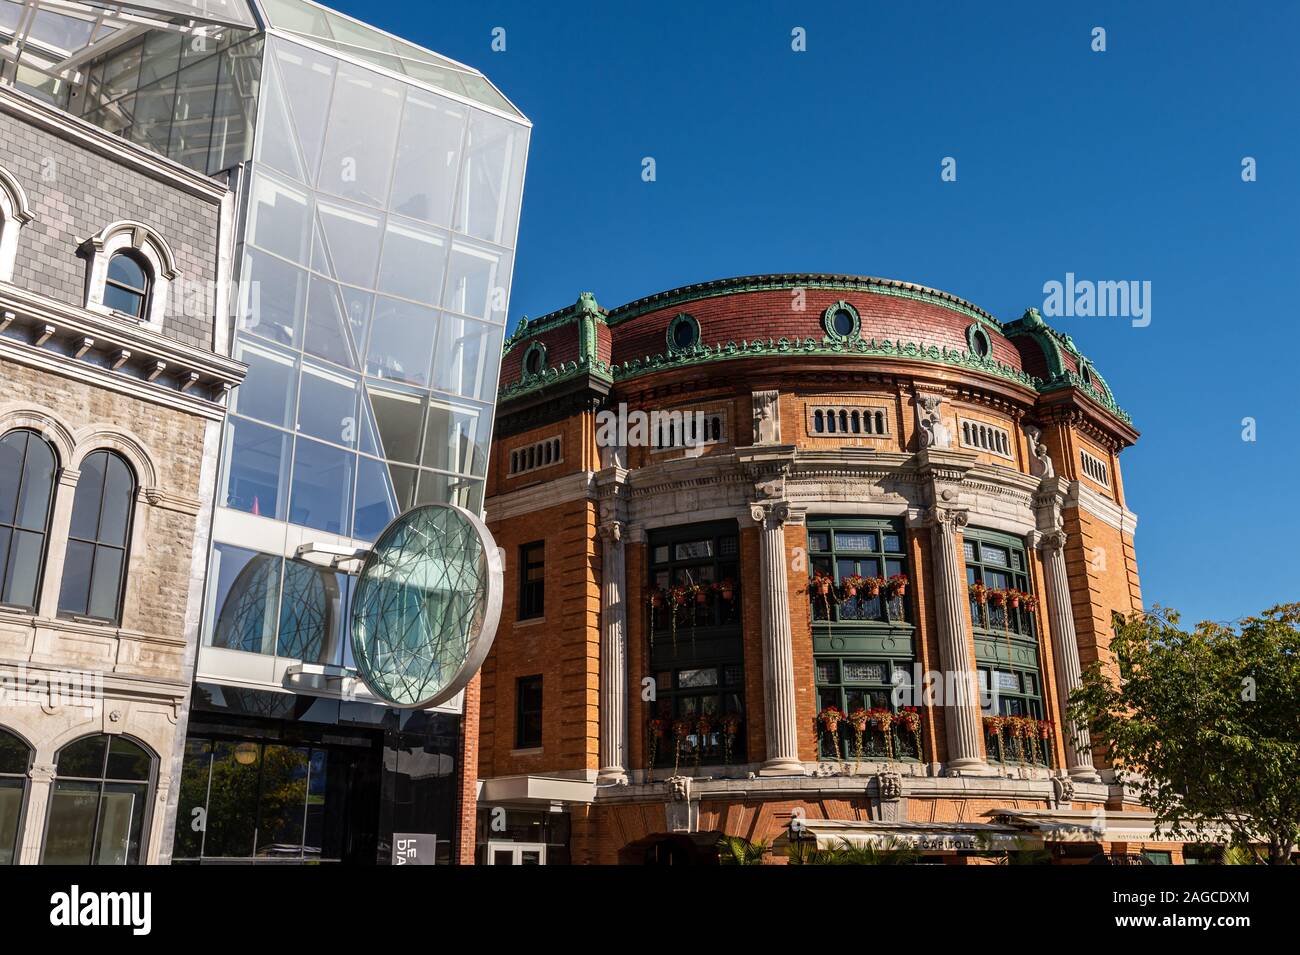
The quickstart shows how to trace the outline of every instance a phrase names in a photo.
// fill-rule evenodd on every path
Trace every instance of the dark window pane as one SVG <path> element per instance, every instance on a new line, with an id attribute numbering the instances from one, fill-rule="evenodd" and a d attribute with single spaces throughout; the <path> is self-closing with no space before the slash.
<path id="1" fill-rule="evenodd" d="M 17 508 L 16 525 L 31 530 L 44 532 L 46 526 L 55 468 L 55 458 L 52 450 L 45 441 L 29 434 L 23 471 L 21 492 Z"/>
<path id="2" fill-rule="evenodd" d="M 62 614 L 86 615 L 88 608 L 95 547 L 91 544 L 73 540 L 69 540 L 67 547 L 59 601 L 59 609 Z"/>
<path id="3" fill-rule="evenodd" d="M 241 415 L 283 427 L 291 427 L 296 403 L 297 372 L 295 355 L 264 345 L 250 341 L 238 343 L 236 358 L 248 364 L 249 368 L 245 380 L 235 389 L 233 409 Z"/>
<path id="4" fill-rule="evenodd" d="M 133 741 L 119 736 L 113 738 L 110 746 L 105 776 L 109 779 L 143 781 L 149 781 L 152 760 L 147 751 Z"/>
<path id="5" fill-rule="evenodd" d="M 355 376 L 329 370 L 309 364 L 304 364 L 301 380 L 301 393 L 297 419 L 298 430 L 302 433 L 333 443 L 353 447 L 356 441 L 357 381 Z"/>
<path id="6" fill-rule="evenodd" d="M 9 561 L 6 570 L 5 587 L 0 602 L 15 606 L 31 608 L 35 606 L 37 581 L 41 565 L 44 535 L 28 531 L 16 531 L 11 542 Z"/>
<path id="7" fill-rule="evenodd" d="M 210 793 L 208 801 L 204 855 L 208 857 L 252 858 L 257 821 L 258 783 L 260 773 L 261 747 L 255 743 L 214 742 Z"/>
<path id="8" fill-rule="evenodd" d="M 0 441 L 0 524 L 13 524 L 16 510 L 23 459 L 27 443 L 27 432 L 15 431 L 5 435 Z"/>
<path id="9" fill-rule="evenodd" d="M 15 860 L 19 820 L 21 816 L 25 790 L 25 778 L 0 778 L 0 866 L 12 865 Z"/>
<path id="10" fill-rule="evenodd" d="M 98 542 L 124 548 L 127 542 L 127 531 L 135 490 L 134 477 L 125 462 L 115 454 L 106 454 L 107 459 L 106 478 L 101 515 L 99 525 Z"/>
<path id="11" fill-rule="evenodd" d="M 230 421 L 228 477 L 226 503 L 228 507 L 279 520 L 284 519 L 286 474 L 289 462 L 289 435 L 236 417 Z"/>
<path id="12" fill-rule="evenodd" d="M 138 864 L 148 790 L 147 784 L 129 783 L 106 783 L 101 802 L 97 838 L 93 861 L 94 865 L 119 865 Z"/>
<path id="13" fill-rule="evenodd" d="M 26 774 L 29 768 L 30 756 L 30 749 L 18 736 L 0 729 L 0 774 Z"/>
<path id="14" fill-rule="evenodd" d="M 94 735 L 74 742 L 64 747 L 58 754 L 56 768 L 59 777 L 101 778 L 104 767 L 105 752 L 109 737 L 102 735 Z"/>
<path id="15" fill-rule="evenodd" d="M 263 777 L 257 852 L 258 857 L 287 858 L 301 857 L 309 762 L 309 750 L 269 744 L 264 747 Z"/>
<path id="16" fill-rule="evenodd" d="M 138 293 L 126 290 L 110 284 L 105 287 L 103 299 L 104 305 L 113 310 L 137 318 L 143 316 L 144 296 Z"/>
<path id="17" fill-rule="evenodd" d="M 87 541 L 95 541 L 98 530 L 99 513 L 108 456 L 103 453 L 92 453 L 85 458 L 80 469 L 81 475 L 77 483 L 70 528 L 70 536 Z"/>
<path id="18" fill-rule="evenodd" d="M 145 291 L 147 280 L 145 270 L 133 257 L 125 254 L 115 254 L 110 260 L 108 268 L 107 277 L 110 282 L 115 282 L 130 289 L 141 292 Z"/>
<path id="19" fill-rule="evenodd" d="M 419 447 L 425 402 L 419 395 L 399 391 L 368 387 L 367 391 L 378 434 L 373 436 L 374 452 L 379 456 L 391 460 L 414 464 L 419 462 Z"/>
<path id="20" fill-rule="evenodd" d="M 349 452 L 301 438 L 297 442 L 291 492 L 289 521 L 339 535 L 349 534 L 355 455 Z"/>
<path id="21" fill-rule="evenodd" d="M 191 739 L 186 741 L 178 799 L 173 854 L 175 860 L 197 859 L 200 855 L 203 838 L 203 817 L 206 810 L 210 773 L 211 743 L 205 740 Z"/>

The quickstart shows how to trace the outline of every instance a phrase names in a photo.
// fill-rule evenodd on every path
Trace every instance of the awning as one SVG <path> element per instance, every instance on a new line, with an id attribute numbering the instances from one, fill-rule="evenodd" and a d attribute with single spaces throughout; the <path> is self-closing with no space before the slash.
<path id="1" fill-rule="evenodd" d="M 993 823 L 944 823 L 801 819 L 774 841 L 774 848 L 780 849 L 791 844 L 815 845 L 816 849 L 837 849 L 845 846 L 935 852 L 1019 851 L 1042 848 L 1042 838 L 1009 825 Z"/>
<path id="2" fill-rule="evenodd" d="M 1021 810 L 999 809 L 985 814 L 995 822 L 1033 836 L 1047 843 L 1080 843 L 1121 842 L 1125 843 L 1180 842 L 1186 841 L 1183 836 L 1175 836 L 1157 826 L 1154 814 L 1147 812 L 1132 812 L 1049 810 Z M 1200 830 L 1195 841 L 1221 842 L 1229 840 L 1229 831 L 1221 827 L 1208 827 Z"/>
<path id="3" fill-rule="evenodd" d="M 519 775 L 484 779 L 479 782 L 479 802 L 493 804 L 535 802 L 549 804 L 555 802 L 590 804 L 595 798 L 595 784 L 586 780 L 561 777 L 534 775 Z"/>

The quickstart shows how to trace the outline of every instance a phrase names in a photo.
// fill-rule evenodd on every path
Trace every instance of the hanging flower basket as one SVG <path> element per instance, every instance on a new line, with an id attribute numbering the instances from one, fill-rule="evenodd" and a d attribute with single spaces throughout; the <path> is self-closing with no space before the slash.
<path id="1" fill-rule="evenodd" d="M 842 577 L 841 586 L 843 593 L 846 598 L 855 598 L 861 590 L 865 589 L 866 578 L 855 574 Z"/>
<path id="2" fill-rule="evenodd" d="M 727 713 L 722 718 L 721 724 L 723 732 L 724 752 L 724 763 L 730 764 L 734 746 L 734 742 L 742 723 L 742 716 L 738 713 Z"/>
<path id="3" fill-rule="evenodd" d="M 990 593 L 989 589 L 983 583 L 975 583 L 968 585 L 968 592 L 971 599 L 978 605 L 983 606 L 988 602 Z"/>
<path id="4" fill-rule="evenodd" d="M 1012 609 L 1019 609 L 1021 605 L 1023 593 L 1016 589 L 1011 589 L 1007 591 L 1007 601 Z"/>
<path id="5" fill-rule="evenodd" d="M 1007 591 L 1002 589 L 988 589 L 988 602 L 995 607 L 1004 607 L 1007 602 Z"/>
<path id="6" fill-rule="evenodd" d="M 832 578 L 827 574 L 821 571 L 816 571 L 809 586 L 810 592 L 816 595 L 825 597 L 829 594 L 834 582 Z"/>
<path id="7" fill-rule="evenodd" d="M 1036 613 L 1039 606 L 1039 599 L 1033 594 L 1023 593 L 1021 601 L 1021 608 L 1029 613 Z"/>
<path id="8" fill-rule="evenodd" d="M 896 574 L 889 577 L 886 582 L 885 588 L 886 592 L 889 597 L 901 597 L 905 595 L 909 580 L 905 574 Z"/>
<path id="9" fill-rule="evenodd" d="M 885 579 L 882 577 L 866 577 L 864 580 L 864 588 L 869 598 L 875 598 L 879 596 L 882 589 L 885 585 Z"/>
<path id="10" fill-rule="evenodd" d="M 830 734 L 832 741 L 836 762 L 841 760 L 838 735 L 838 725 L 844 721 L 844 713 L 837 707 L 832 705 L 825 708 L 818 714 L 818 719 L 826 732 Z"/>
<path id="11" fill-rule="evenodd" d="M 722 599 L 729 602 L 734 599 L 734 581 L 730 578 L 726 578 L 720 582 L 713 584 L 713 589 L 720 595 Z"/>

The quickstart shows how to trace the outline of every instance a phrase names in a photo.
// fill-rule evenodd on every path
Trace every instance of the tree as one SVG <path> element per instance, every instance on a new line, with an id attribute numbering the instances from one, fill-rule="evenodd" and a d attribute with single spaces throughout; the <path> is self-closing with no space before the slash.
<path id="1" fill-rule="evenodd" d="M 889 836 L 880 845 L 868 844 L 856 844 L 842 837 L 838 846 L 818 849 L 811 843 L 793 843 L 787 847 L 786 855 L 790 864 L 807 865 L 912 865 L 918 863 L 922 854 Z"/>
<path id="2" fill-rule="evenodd" d="M 1234 627 L 1203 621 L 1191 632 L 1178 629 L 1178 613 L 1160 609 L 1116 619 L 1111 649 L 1119 674 L 1095 662 L 1086 669 L 1081 687 L 1070 696 L 1070 718 L 1090 729 L 1093 742 L 1106 748 L 1121 780 L 1135 788 L 1163 832 L 1192 841 L 1205 838 L 1205 830 L 1229 830 L 1234 845 L 1265 844 L 1270 864 L 1286 864 L 1300 839 L 1300 602 L 1277 606 Z"/>
<path id="3" fill-rule="evenodd" d="M 769 847 L 765 841 L 750 842 L 739 836 L 724 836 L 718 841 L 719 863 L 725 865 L 760 865 Z"/>

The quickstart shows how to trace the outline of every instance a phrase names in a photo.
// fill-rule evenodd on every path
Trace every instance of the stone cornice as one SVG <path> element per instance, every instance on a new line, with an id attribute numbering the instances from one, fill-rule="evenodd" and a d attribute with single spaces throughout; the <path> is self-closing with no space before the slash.
<path id="1" fill-rule="evenodd" d="M 99 128 L 66 112 L 4 84 L 0 89 L 0 112 L 11 115 L 28 124 L 44 130 L 144 175 L 214 203 L 219 203 L 227 191 L 226 186 L 220 182 Z"/>
<path id="2" fill-rule="evenodd" d="M 581 471 L 538 484 L 489 497 L 486 503 L 486 522 L 497 522 L 535 513 L 550 507 L 578 500 L 595 498 L 595 472 Z"/>
<path id="3" fill-rule="evenodd" d="M 1061 506 L 1067 508 L 1077 508 L 1085 511 L 1123 533 L 1134 535 L 1136 530 L 1137 515 L 1133 512 L 1087 487 L 1077 480 L 1068 484 Z"/>

